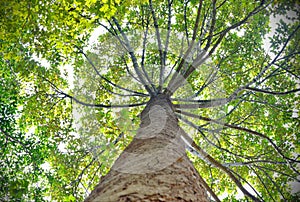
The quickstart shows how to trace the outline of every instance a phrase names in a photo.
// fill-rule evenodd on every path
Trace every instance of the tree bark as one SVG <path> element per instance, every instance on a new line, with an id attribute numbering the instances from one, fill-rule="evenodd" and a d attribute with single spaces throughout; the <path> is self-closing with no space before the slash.
<path id="1" fill-rule="evenodd" d="M 161 94 L 151 99 L 141 114 L 141 123 L 136 135 L 133 140 L 116 161 L 107 175 L 101 178 L 100 182 L 84 202 L 90 202 L 141 201 L 145 202 L 160 201 L 201 201 L 205 202 L 209 201 L 205 189 L 201 183 L 201 179 L 198 173 L 188 158 L 185 152 L 185 147 L 180 135 L 185 132 L 179 127 L 172 103 L 166 95 Z"/>

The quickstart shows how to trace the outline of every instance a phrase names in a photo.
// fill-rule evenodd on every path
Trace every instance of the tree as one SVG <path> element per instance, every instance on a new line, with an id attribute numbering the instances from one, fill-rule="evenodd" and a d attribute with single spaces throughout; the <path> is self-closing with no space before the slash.
<path id="1" fill-rule="evenodd" d="M 296 200 L 297 196 L 291 190 L 289 183 L 299 182 L 299 156 L 299 120 L 297 116 L 299 84 L 299 12 L 297 2 L 263 1 L 250 2 L 244 1 L 141 1 L 103 1 L 99 2 L 93 1 L 60 1 L 48 4 L 44 3 L 38 6 L 35 13 L 28 11 L 28 16 L 41 16 L 41 23 L 35 23 L 36 28 L 46 27 L 42 33 L 31 32 L 32 27 L 25 23 L 25 30 L 16 33 L 7 39 L 2 37 L 1 56 L 8 61 L 16 61 L 31 67 L 29 74 L 22 68 L 13 68 L 19 79 L 32 78 L 36 90 L 23 98 L 28 100 L 24 105 L 20 123 L 27 121 L 24 127 L 37 126 L 37 135 L 44 138 L 45 148 L 38 152 L 30 147 L 31 152 L 45 156 L 39 163 L 48 162 L 51 168 L 46 175 L 48 189 L 42 192 L 53 200 L 82 200 L 102 175 L 99 183 L 85 201 L 208 201 L 208 197 L 214 200 L 236 201 L 239 189 L 245 197 L 257 201 Z M 60 73 L 60 64 L 72 59 L 74 63 L 75 88 L 69 91 Z M 85 48 L 91 28 L 101 26 L 103 32 L 91 49 Z M 38 53 L 53 65 L 46 69 L 31 59 L 33 53 Z M 11 21 L 0 21 L 7 27 L 18 28 L 18 12 Z M 39 44 L 56 44 L 49 51 L 45 51 Z M 63 13 L 51 23 L 52 11 Z M 279 19 L 275 30 L 271 29 L 270 20 Z M 57 151 L 62 141 L 66 143 L 67 151 Z M 72 118 L 71 108 L 81 115 L 81 119 Z M 14 132 L 2 132 L 0 137 L 7 138 Z M 266 47 L 267 36 L 271 30 L 270 47 Z M 19 55 L 11 55 L 11 50 L 18 50 Z M 3 9 L 16 7 L 6 3 Z M 74 136 L 75 125 L 80 138 Z M 37 40 L 27 42 L 32 36 Z M 56 31 L 50 31 L 54 23 Z M 34 3 L 28 7 L 36 7 Z M 113 165 L 113 160 L 119 156 Z"/>

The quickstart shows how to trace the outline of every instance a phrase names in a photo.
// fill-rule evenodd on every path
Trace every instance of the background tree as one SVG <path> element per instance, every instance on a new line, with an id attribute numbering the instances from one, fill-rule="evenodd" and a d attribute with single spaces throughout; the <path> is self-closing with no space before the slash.
<path id="1" fill-rule="evenodd" d="M 187 144 L 188 154 L 194 165 L 208 186 L 211 197 L 217 199 L 212 192 L 224 200 L 233 201 L 237 198 L 238 187 L 249 197 L 261 200 L 294 200 L 288 183 L 298 180 L 299 147 L 298 90 L 297 81 L 299 77 L 299 12 L 297 2 L 241 1 L 226 1 L 144 1 L 140 2 L 124 1 L 90 1 L 26 2 L 2 1 L 1 20 L 2 33 L 1 44 L 2 69 L 5 74 L 4 101 L 2 115 L 5 121 L 1 121 L 1 136 L 4 147 L 2 162 L 6 162 L 1 171 L 7 182 L 2 191 L 2 197 L 8 200 L 12 198 L 33 199 L 41 198 L 55 200 L 83 200 L 101 177 L 108 172 L 114 160 L 135 136 L 139 121 L 138 116 L 150 98 L 162 93 L 171 97 L 177 116 L 188 135 L 183 138 Z M 10 171 L 9 166 L 22 164 L 18 158 L 25 159 L 24 164 L 35 168 L 29 172 L 36 176 L 33 181 L 39 183 L 43 190 L 29 189 L 34 185 L 19 172 Z M 69 69 L 64 74 L 61 64 L 74 60 L 75 88 L 69 91 L 65 79 Z M 96 44 L 89 51 L 85 48 L 91 28 L 101 26 L 103 31 Z M 280 18 L 270 41 L 270 48 L 265 47 L 267 35 L 271 30 L 270 20 Z M 50 67 L 43 67 L 31 58 L 33 53 L 45 58 L 51 63 Z M 24 157 L 10 154 L 17 148 L 30 154 Z M 19 107 L 20 117 L 10 118 Z M 12 86 L 10 80 L 20 82 L 19 86 Z M 72 109 L 75 114 L 80 114 L 81 119 L 72 116 Z M 28 135 L 30 127 L 34 129 L 34 135 Z M 17 99 L 14 105 L 8 104 Z M 10 85 L 14 91 L 7 90 Z M 23 187 L 18 191 L 15 187 Z"/>

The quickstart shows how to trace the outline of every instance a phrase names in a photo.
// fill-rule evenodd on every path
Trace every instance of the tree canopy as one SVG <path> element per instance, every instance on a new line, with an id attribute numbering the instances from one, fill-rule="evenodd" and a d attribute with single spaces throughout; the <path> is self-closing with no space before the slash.
<path id="1" fill-rule="evenodd" d="M 0 196 L 1 201 L 82 201 L 90 192 L 102 176 L 106 174 L 117 157 L 131 141 L 139 125 L 139 114 L 151 96 L 163 93 L 171 97 L 181 125 L 189 136 L 185 137 L 188 155 L 206 183 L 212 200 L 238 201 L 256 198 L 261 201 L 296 200 L 299 196 L 299 156 L 300 150 L 299 93 L 300 89 L 299 46 L 300 36 L 299 5 L 297 1 L 282 1 L 184 0 L 150 1 L 106 0 L 10 1 L 0 0 L 0 81 L 0 141 L 1 149 L 0 171 L 1 175 Z"/>

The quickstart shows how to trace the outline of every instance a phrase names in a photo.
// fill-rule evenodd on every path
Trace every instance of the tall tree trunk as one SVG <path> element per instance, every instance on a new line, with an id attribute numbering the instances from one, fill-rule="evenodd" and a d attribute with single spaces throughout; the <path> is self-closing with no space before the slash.
<path id="1" fill-rule="evenodd" d="M 133 140 L 116 161 L 107 175 L 103 177 L 88 198 L 84 202 L 137 201 L 200 201 L 206 202 L 208 200 L 205 188 L 202 186 L 200 177 L 185 153 L 185 146 L 180 134 L 185 132 L 178 126 L 178 121 L 174 113 L 173 107 L 170 101 L 166 95 L 161 94 L 151 99 L 141 114 L 141 123 L 136 135 Z"/>

